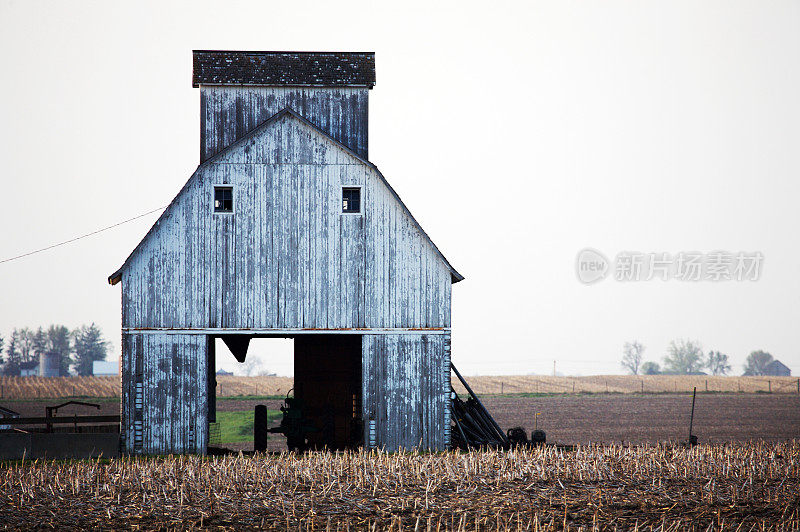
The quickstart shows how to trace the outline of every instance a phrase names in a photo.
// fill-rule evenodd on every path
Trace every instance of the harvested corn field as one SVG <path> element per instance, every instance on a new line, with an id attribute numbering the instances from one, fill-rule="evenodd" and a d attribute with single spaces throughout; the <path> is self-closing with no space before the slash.
<path id="1" fill-rule="evenodd" d="M 618 376 L 551 377 L 547 376 L 472 376 L 466 378 L 471 388 L 480 395 L 615 393 L 690 393 L 695 386 L 701 392 L 800 394 L 800 380 L 796 377 L 672 376 L 662 375 L 649 375 L 641 376 L 623 375 Z M 10 377 L 0 376 L 0 399 L 24 399 L 74 397 L 119 397 L 120 377 Z M 217 375 L 217 397 L 268 396 L 284 396 L 293 386 L 293 378 L 274 376 L 246 376 Z M 456 391 L 463 394 L 466 390 L 455 378 L 452 383 Z"/>
<path id="2" fill-rule="evenodd" d="M 255 376 L 251 377 L 231 376 L 227 376 L 217 375 L 217 397 L 265 396 L 284 396 L 293 388 L 293 378 L 289 377 L 267 376 Z"/>
<path id="3" fill-rule="evenodd" d="M 151 459 L 120 459 L 107 462 L 31 462 L 7 464 L 0 469 L 0 527 L 23 527 L 144 529 L 201 527 L 340 530 L 348 529 L 485 530 L 639 529 L 680 530 L 735 529 L 800 530 L 800 441 L 767 444 L 762 442 L 722 445 L 703 445 L 693 448 L 657 446 L 588 446 L 569 451 L 551 447 L 528 450 L 433 454 L 365 452 L 290 454 L 206 458 L 186 456 Z"/>
<path id="4" fill-rule="evenodd" d="M 551 395 L 540 397 L 484 397 L 483 401 L 489 411 L 504 430 L 521 424 L 529 431 L 538 423 L 538 428 L 547 432 L 547 442 L 571 444 L 614 443 L 654 444 L 660 442 L 687 439 L 692 405 L 692 393 L 682 394 L 644 395 L 633 394 Z M 701 443 L 719 443 L 755 440 L 781 441 L 800 437 L 800 396 L 771 394 L 703 394 L 697 394 L 693 430 Z"/>
<path id="5" fill-rule="evenodd" d="M 0 376 L 0 399 L 29 399 L 79 397 L 120 397 L 120 378 L 116 376 L 76 376 L 70 377 Z"/>
<path id="6" fill-rule="evenodd" d="M 57 377 L 16 377 L 0 376 L 0 399 L 25 399 L 83 397 L 119 397 L 121 382 L 119 376 Z M 294 386 L 292 377 L 260 376 L 247 377 L 223 375 L 217 375 L 217 397 L 268 396 L 283 396 Z"/>
<path id="7" fill-rule="evenodd" d="M 699 392 L 748 393 L 769 393 L 800 394 L 800 379 L 796 377 L 769 377 L 765 376 L 751 377 L 738 376 L 674 375 L 606 375 L 573 377 L 559 376 L 520 375 L 515 376 L 476 376 L 466 377 L 468 384 L 477 394 L 559 394 L 582 393 L 682 393 L 691 392 L 695 386 Z M 454 379 L 453 386 L 460 393 L 465 393 L 463 386 Z"/>

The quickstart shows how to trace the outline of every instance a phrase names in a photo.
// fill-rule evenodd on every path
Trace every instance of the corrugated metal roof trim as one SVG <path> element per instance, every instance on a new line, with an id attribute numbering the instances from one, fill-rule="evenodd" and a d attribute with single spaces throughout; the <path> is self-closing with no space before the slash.
<path id="1" fill-rule="evenodd" d="M 162 213 L 146 235 L 134 249 L 119 269 L 109 276 L 108 281 L 113 286 L 121 280 L 122 272 L 136 252 L 168 213 L 175 201 L 189 184 L 200 169 L 220 158 L 226 153 L 255 135 L 260 131 L 285 116 L 290 116 L 300 121 L 328 139 L 352 156 L 375 171 L 379 177 L 396 199 L 423 236 L 431 245 L 450 271 L 454 284 L 466 278 L 453 267 L 414 217 L 408 208 L 377 167 L 369 161 L 361 157 L 355 152 L 303 117 L 290 108 L 286 107 L 257 126 L 240 139 L 206 160 L 201 164 L 197 168 L 168 206 Z"/>

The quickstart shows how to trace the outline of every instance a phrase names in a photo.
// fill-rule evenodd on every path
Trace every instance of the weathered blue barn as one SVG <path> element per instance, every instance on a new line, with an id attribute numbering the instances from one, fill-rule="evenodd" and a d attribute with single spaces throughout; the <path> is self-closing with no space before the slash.
<path id="1" fill-rule="evenodd" d="M 108 281 L 122 287 L 122 441 L 128 453 L 205 452 L 215 408 L 214 340 L 221 337 L 242 362 L 251 337 L 289 337 L 294 339 L 295 395 L 303 400 L 311 421 L 333 415 L 335 432 L 308 437 L 335 449 L 361 444 L 369 447 L 443 449 L 449 445 L 451 285 L 464 279 L 443 256 L 375 165 L 368 161 L 368 95 L 375 83 L 374 53 L 333 53 L 194 51 L 193 85 L 201 90 L 200 165 L 140 243 Z"/>

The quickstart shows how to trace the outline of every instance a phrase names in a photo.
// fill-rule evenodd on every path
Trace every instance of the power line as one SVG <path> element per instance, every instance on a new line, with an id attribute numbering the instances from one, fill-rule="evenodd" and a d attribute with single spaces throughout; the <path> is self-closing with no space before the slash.
<path id="1" fill-rule="evenodd" d="M 0 260 L 0 264 L 12 261 L 48 250 L 68 244 L 111 229 L 138 219 L 164 209 L 168 206 L 163 206 L 147 212 L 109 226 L 84 234 L 55 244 L 6 259 Z"/>

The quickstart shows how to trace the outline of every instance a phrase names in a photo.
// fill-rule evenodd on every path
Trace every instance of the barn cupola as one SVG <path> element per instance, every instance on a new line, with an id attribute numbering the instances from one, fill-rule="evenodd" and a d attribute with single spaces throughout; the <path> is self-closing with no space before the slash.
<path id="1" fill-rule="evenodd" d="M 368 92 L 375 84 L 374 52 L 271 52 L 194 50 L 193 55 L 193 86 L 201 89 L 201 110 L 200 153 L 201 163 L 233 143 L 276 113 L 288 107 L 314 124 L 363 158 L 368 159 Z"/>

